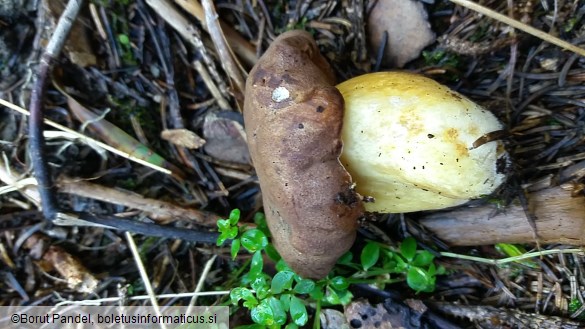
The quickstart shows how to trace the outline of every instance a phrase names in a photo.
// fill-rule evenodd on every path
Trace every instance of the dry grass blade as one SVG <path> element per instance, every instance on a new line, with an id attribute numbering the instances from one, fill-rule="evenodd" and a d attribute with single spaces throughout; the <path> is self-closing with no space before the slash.
<path id="1" fill-rule="evenodd" d="M 2 194 L 2 191 L 10 191 L 14 189 L 18 190 L 31 202 L 36 206 L 40 206 L 40 196 L 38 190 L 36 186 L 36 179 L 32 178 L 25 179 L 21 179 L 16 171 L 5 158 L 4 153 L 0 160 L 0 181 L 6 184 L 7 186 L 0 188 L 0 194 Z"/>
<path id="2" fill-rule="evenodd" d="M 139 272 L 143 283 L 149 297 L 149 299 L 155 311 L 156 315 L 160 317 L 162 313 L 158 304 L 153 287 L 152 286 L 145 268 L 139 253 L 135 242 L 130 232 L 125 232 L 125 236 Z M 160 323 L 161 328 L 166 328 L 165 323 Z"/>
<path id="3" fill-rule="evenodd" d="M 217 254 L 215 254 L 207 261 L 201 274 L 194 292 L 194 295 L 189 304 L 189 308 L 187 312 L 185 313 L 189 314 L 191 310 L 192 307 L 196 305 L 197 300 L 199 296 L 197 293 L 199 293 L 203 287 L 204 284 L 208 274 L 217 257 Z"/>
<path id="4" fill-rule="evenodd" d="M 174 176 L 180 179 L 185 178 L 185 173 L 181 170 L 160 156 L 116 126 L 103 119 L 99 119 L 95 114 L 86 108 L 70 96 L 66 95 L 67 96 L 69 108 L 77 119 L 85 124 L 89 122 L 88 128 L 99 136 L 109 144 L 126 153 L 131 154 L 145 162 L 151 163 L 170 170 Z"/>

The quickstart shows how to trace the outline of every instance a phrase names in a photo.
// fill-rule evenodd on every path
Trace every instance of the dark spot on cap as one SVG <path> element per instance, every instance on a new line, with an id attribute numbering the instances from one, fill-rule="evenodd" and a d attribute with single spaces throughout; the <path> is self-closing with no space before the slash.
<path id="1" fill-rule="evenodd" d="M 301 123 L 299 123 L 298 126 L 299 129 L 303 129 L 304 127 L 305 126 Z"/>
<path id="2" fill-rule="evenodd" d="M 317 106 L 316 111 L 316 112 L 321 113 L 326 109 L 322 106 Z"/>
<path id="3" fill-rule="evenodd" d="M 360 320 L 356 319 L 352 319 L 350 322 L 351 327 L 354 328 L 361 328 L 362 326 L 362 322 Z"/>
<path id="4" fill-rule="evenodd" d="M 430 139 L 434 138 L 435 136 L 433 134 L 429 134 L 426 136 Z"/>

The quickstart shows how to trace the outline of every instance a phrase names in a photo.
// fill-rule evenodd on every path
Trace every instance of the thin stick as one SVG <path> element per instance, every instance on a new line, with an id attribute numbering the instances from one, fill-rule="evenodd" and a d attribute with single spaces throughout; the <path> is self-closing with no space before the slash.
<path id="1" fill-rule="evenodd" d="M 205 19 L 208 31 L 217 51 L 220 61 L 226 72 L 231 78 L 241 93 L 243 94 L 245 89 L 245 81 L 241 74 L 240 69 L 234 58 L 233 54 L 227 42 L 219 22 L 219 17 L 211 0 L 202 0 L 202 4 L 205 12 Z"/>
<path id="2" fill-rule="evenodd" d="M 231 48 L 245 63 L 248 67 L 252 67 L 256 63 L 257 59 L 254 48 L 250 43 L 250 42 L 243 38 L 241 34 L 236 31 L 233 27 L 220 20 L 219 23 Z M 204 11 L 200 3 L 196 0 L 175 0 L 176 3 L 196 18 L 201 24 L 204 30 L 208 31 Z"/>
<path id="3" fill-rule="evenodd" d="M 70 0 L 63 12 L 58 22 L 54 32 L 44 52 L 41 57 L 37 73 L 37 78 L 33 85 L 30 102 L 29 137 L 29 143 L 28 148 L 34 171 L 34 175 L 38 182 L 39 194 L 40 192 L 43 213 L 46 219 L 50 221 L 54 221 L 59 209 L 57 202 L 55 188 L 47 163 L 47 157 L 45 151 L 45 142 L 43 132 L 43 100 L 46 89 L 46 80 L 53 67 L 55 60 L 59 55 L 81 7 L 83 0 Z"/>
<path id="4" fill-rule="evenodd" d="M 194 293 L 191 292 L 187 293 L 181 293 L 167 294 L 155 295 L 154 297 L 158 299 L 177 298 L 191 298 L 195 296 L 216 296 L 229 295 L 231 291 L 213 291 Z M 54 306 L 75 305 L 94 305 L 99 306 L 103 303 L 114 302 L 118 302 L 125 297 L 119 296 L 121 297 L 111 297 L 88 300 L 75 301 L 69 300 L 65 300 L 58 303 Z M 127 300 L 146 300 L 151 298 L 151 296 L 145 295 L 141 295 L 137 296 L 132 296 L 127 298 Z"/>
<path id="5" fill-rule="evenodd" d="M 501 14 L 490 9 L 468 0 L 449 0 L 452 2 L 504 23 L 543 40 L 580 55 L 581 56 L 585 57 L 585 49 L 578 47 L 574 45 L 528 25 Z"/>
<path id="6" fill-rule="evenodd" d="M 160 225 L 111 216 L 103 215 L 99 217 L 86 213 L 66 213 L 58 212 L 53 222 L 55 225 L 68 226 L 91 226 L 104 227 L 110 229 L 128 231 L 148 236 L 173 239 L 180 239 L 184 241 L 196 243 L 205 243 L 214 244 L 218 238 L 219 234 L 215 232 L 201 231 L 191 229 Z M 19 173 L 13 168 L 11 168 L 7 160 L 0 158 L 0 181 L 10 185 L 14 184 L 18 179 Z M 36 180 L 31 186 L 27 186 L 22 188 L 21 192 L 35 203 L 40 199 L 37 188 L 31 188 L 36 186 Z M 200 211 L 192 210 L 198 212 L 207 217 L 206 224 L 210 224 L 216 216 L 210 213 L 205 213 Z M 189 216 L 190 210 L 185 216 L 193 220 L 198 217 L 195 215 Z M 86 195 L 87 197 L 96 198 L 96 195 Z M 151 206 L 156 207 L 156 203 L 161 201 L 157 201 Z"/>
<path id="7" fill-rule="evenodd" d="M 210 57 L 201 39 L 199 29 L 188 21 L 175 7 L 169 0 L 146 0 L 147 4 L 188 42 L 192 46 L 199 52 L 204 63 L 204 68 L 212 76 L 213 80 L 204 80 L 208 87 L 209 88 L 214 88 L 213 84 L 217 84 L 222 92 L 219 96 L 218 101 L 218 105 L 224 109 L 230 109 L 229 104 L 223 95 L 228 93 L 225 83 L 217 72 L 215 64 Z"/>

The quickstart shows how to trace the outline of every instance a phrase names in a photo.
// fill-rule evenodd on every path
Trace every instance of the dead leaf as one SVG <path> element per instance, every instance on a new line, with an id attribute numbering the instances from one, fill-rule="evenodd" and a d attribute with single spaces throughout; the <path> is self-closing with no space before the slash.
<path id="1" fill-rule="evenodd" d="M 368 37 L 373 53 L 377 52 L 383 40 L 383 35 L 385 31 L 388 33 L 388 42 L 385 48 L 383 63 L 393 67 L 402 67 L 408 62 L 418 57 L 423 48 L 429 45 L 435 41 L 435 34 L 431 29 L 428 20 L 428 16 L 421 2 L 412 0 L 378 0 L 376 4 L 372 9 L 368 18 Z"/>
<path id="2" fill-rule="evenodd" d="M 161 132 L 161 138 L 173 144 L 191 149 L 197 149 L 204 145 L 206 141 L 195 133 L 187 129 L 168 129 Z"/>
<path id="3" fill-rule="evenodd" d="M 237 113 L 228 111 L 209 113 L 205 119 L 203 129 L 203 134 L 206 141 L 204 148 L 205 152 L 216 159 L 228 162 L 244 164 L 249 164 L 251 162 L 246 139 L 246 135 L 243 128 L 242 119 L 241 115 Z"/>
<path id="4" fill-rule="evenodd" d="M 63 277 L 69 288 L 82 293 L 93 293 L 99 283 L 98 279 L 82 264 L 80 260 L 61 247 L 52 245 L 46 246 L 50 243 L 46 237 L 39 234 L 34 234 L 25 241 L 25 248 L 30 249 L 30 255 L 36 259 L 40 259 L 37 265 L 46 271 L 56 271 Z"/>
<path id="5" fill-rule="evenodd" d="M 43 256 L 43 260 L 50 263 L 57 272 L 66 280 L 67 284 L 70 288 L 83 293 L 90 293 L 94 292 L 99 282 L 91 272 L 76 258 L 61 248 L 56 246 L 50 246 L 49 248 Z"/>

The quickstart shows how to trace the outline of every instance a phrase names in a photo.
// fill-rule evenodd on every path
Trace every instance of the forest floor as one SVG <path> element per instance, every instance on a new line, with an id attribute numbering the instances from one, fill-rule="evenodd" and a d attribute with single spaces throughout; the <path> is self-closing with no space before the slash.
<path id="1" fill-rule="evenodd" d="M 147 294 L 136 264 L 140 259 L 156 295 L 175 295 L 158 300 L 161 305 L 188 305 L 192 299 L 176 297 L 179 293 L 210 292 L 196 301 L 201 305 L 228 305 L 226 292 L 240 284 L 239 269 L 251 256 L 242 252 L 234 262 L 227 247 L 216 247 L 217 218 L 226 218 L 234 208 L 241 209 L 241 222 L 251 222 L 263 203 L 247 147 L 242 114 L 244 95 L 242 79 L 276 36 L 292 28 L 310 31 L 341 82 L 362 73 L 395 69 L 396 63 L 382 60 L 379 41 L 368 40 L 373 23 L 366 24 L 375 0 L 251 1 L 227 0 L 214 2 L 222 27 L 201 22 L 212 13 L 189 0 L 162 1 L 98 0 L 83 4 L 69 38 L 46 83 L 47 90 L 42 99 L 45 118 L 70 130 L 64 131 L 56 125 L 45 125 L 45 155 L 54 185 L 49 191 L 62 214 L 92 214 L 80 223 L 49 223 L 40 209 L 41 200 L 32 167 L 35 157 L 28 154 L 29 136 L 28 117 L 8 107 L 0 107 L 0 305 L 53 305 L 63 302 L 118 297 L 138 306 L 145 302 L 130 298 Z M 513 162 L 507 182 L 496 193 L 472 204 L 503 213 L 511 206 L 520 207 L 530 228 L 538 227 L 539 219 L 530 205 L 531 194 L 556 188 L 565 192 L 562 197 L 583 202 L 585 179 L 585 59 L 581 56 L 447 0 L 421 1 L 436 39 L 402 69 L 424 74 L 465 95 L 495 114 L 507 129 L 503 139 Z M 354 253 L 368 241 L 401 241 L 413 235 L 423 249 L 491 259 L 513 257 L 532 251 L 559 251 L 526 260 L 496 265 L 470 259 L 437 257 L 437 264 L 447 271 L 436 277 L 436 290 L 414 294 L 402 279 L 394 284 L 349 286 L 355 302 L 375 304 L 391 300 L 413 311 L 413 300 L 425 303 L 435 327 L 490 328 L 527 327 L 526 323 L 539 323 L 540 328 L 577 328 L 584 318 L 585 275 L 583 251 L 560 253 L 585 241 L 550 240 L 543 244 L 453 246 L 428 233 L 419 223 L 428 213 L 371 215 L 360 229 Z M 40 59 L 65 4 L 59 1 L 0 0 L 0 99 L 28 110 Z M 585 42 L 584 1 L 479 1 L 484 6 L 579 47 Z M 101 218 L 127 220 L 116 229 L 91 226 Z M 232 325 L 252 323 L 246 312 L 233 308 Z M 350 319 L 357 311 L 337 305 L 328 308 Z M 226 52 L 209 35 L 220 34 L 232 50 Z M 130 252 L 131 239 L 138 247 L 139 259 Z M 135 221 L 149 224 L 148 228 L 136 232 Z M 227 58 L 235 59 L 235 67 L 226 66 Z M 111 146 L 116 153 L 106 149 L 98 141 Z M 576 227 L 584 237 L 583 222 Z M 309 316 L 315 313 L 308 302 Z"/>

